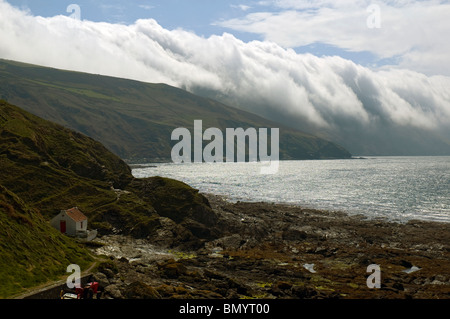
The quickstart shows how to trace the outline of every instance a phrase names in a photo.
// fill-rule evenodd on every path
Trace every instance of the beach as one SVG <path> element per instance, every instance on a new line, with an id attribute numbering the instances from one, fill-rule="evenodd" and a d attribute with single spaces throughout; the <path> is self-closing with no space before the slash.
<path id="1" fill-rule="evenodd" d="M 327 299 L 331 298 L 354 299 L 450 299 L 450 224 L 415 220 L 400 223 L 379 219 L 370 219 L 362 215 L 349 215 L 343 212 L 308 209 L 297 206 L 259 202 L 232 202 L 221 196 L 203 194 L 216 215 L 214 225 L 210 227 L 211 237 L 186 244 L 188 235 L 179 230 L 178 225 L 168 219 L 156 233 L 139 239 L 118 235 L 101 236 L 98 240 L 99 246 L 91 249 L 97 254 L 110 257 L 108 261 L 93 276 L 104 288 L 103 298 L 122 299 L 151 298 L 156 299 L 234 299 L 238 298 L 255 299 Z M 197 218 L 198 229 L 205 227 Z M 373 271 L 375 265 L 380 272 Z"/>

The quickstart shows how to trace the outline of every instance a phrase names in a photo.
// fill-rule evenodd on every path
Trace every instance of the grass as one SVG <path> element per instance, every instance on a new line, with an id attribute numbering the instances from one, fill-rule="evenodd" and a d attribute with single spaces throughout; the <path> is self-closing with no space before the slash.
<path id="1" fill-rule="evenodd" d="M 62 90 L 66 90 L 72 93 L 83 95 L 90 98 L 103 99 L 118 102 L 120 102 L 120 100 L 111 96 L 105 95 L 88 89 L 69 87 L 65 87 L 64 84 L 60 85 L 55 84 L 43 81 L 41 81 L 28 79 L 26 80 L 32 83 L 37 84 L 40 86 L 45 86 Z"/>
<path id="2" fill-rule="evenodd" d="M 180 251 L 168 250 L 169 253 L 173 254 L 176 260 L 185 259 L 192 259 L 197 257 L 196 254 L 192 253 L 188 253 Z"/>
<path id="3" fill-rule="evenodd" d="M 274 283 L 268 282 L 258 282 L 256 285 L 261 288 L 271 288 L 273 284 Z"/>
<path id="4" fill-rule="evenodd" d="M 170 214 L 174 220 L 182 221 L 187 217 L 203 219 L 211 214 L 207 201 L 198 191 L 181 182 L 157 177 L 140 180 L 134 179 L 127 164 L 96 141 L 84 135 L 39 118 L 0 99 L 0 187 L 0 280 L 0 298 L 7 298 L 19 294 L 32 287 L 38 286 L 66 275 L 66 267 L 71 264 L 78 264 L 82 269 L 88 267 L 93 260 L 85 245 L 61 234 L 50 226 L 49 220 L 63 209 L 78 206 L 89 218 L 89 227 L 105 234 L 116 228 L 123 234 L 141 238 L 147 237 L 159 227 L 159 216 L 154 207 L 163 214 Z M 179 258 L 191 258 L 191 256 L 180 254 Z M 114 189 L 124 189 L 119 195 Z M 205 216 L 193 215 L 198 211 Z"/>
<path id="5" fill-rule="evenodd" d="M 116 201 L 116 195 L 110 185 L 123 182 L 116 176 L 121 176 L 125 179 L 132 180 L 128 166 L 109 152 L 100 144 L 79 134 L 38 118 L 0 100 L 1 121 L 0 126 L 0 209 L 0 276 L 0 298 L 5 298 L 20 293 L 29 288 L 59 278 L 66 273 L 66 269 L 69 264 L 77 264 L 84 268 L 92 262 L 92 258 L 87 249 L 72 239 L 62 235 L 50 226 L 49 219 L 60 210 L 80 205 L 89 212 L 97 207 Z"/>
<path id="6" fill-rule="evenodd" d="M 352 156 L 343 148 L 330 142 L 257 116 L 206 98 L 200 97 L 183 90 L 163 84 L 153 84 L 96 75 L 65 71 L 0 60 L 0 79 L 1 95 L 10 102 L 22 106 L 28 111 L 41 117 L 74 129 L 94 138 L 102 143 L 110 150 L 122 158 L 132 161 L 144 160 L 149 162 L 153 160 L 170 160 L 172 146 L 171 133 L 177 126 L 192 129 L 194 120 L 201 119 L 205 128 L 216 127 L 224 131 L 228 127 L 280 128 L 280 159 L 291 159 L 348 158 Z"/>
<path id="7" fill-rule="evenodd" d="M 0 283 L 0 298 L 6 298 L 23 292 L 27 289 L 49 281 L 56 280 L 65 274 L 67 266 L 71 264 L 77 264 L 81 267 L 87 267 L 94 259 L 87 250 L 71 239 L 64 236 L 51 227 L 45 219 L 35 210 L 29 207 L 15 195 L 0 185 L 0 227 L 5 230 L 0 233 Z"/>

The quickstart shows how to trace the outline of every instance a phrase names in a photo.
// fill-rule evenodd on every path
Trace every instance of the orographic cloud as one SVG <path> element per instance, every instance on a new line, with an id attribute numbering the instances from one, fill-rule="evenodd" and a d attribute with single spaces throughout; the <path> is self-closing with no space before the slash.
<path id="1" fill-rule="evenodd" d="M 254 41 L 246 43 L 226 33 L 205 38 L 184 30 L 167 30 L 151 19 L 137 21 L 130 25 L 101 23 L 74 19 L 63 15 L 47 18 L 33 16 L 0 0 L 0 57 L 47 66 L 158 83 L 162 82 L 215 98 L 241 108 L 305 130 L 321 132 L 328 137 L 339 141 L 354 140 L 354 136 L 368 134 L 379 141 L 396 138 L 385 135 L 389 127 L 393 135 L 399 128 L 416 129 L 439 134 L 444 140 L 450 137 L 450 76 L 428 76 L 421 73 L 396 67 L 374 70 L 336 56 L 328 57 L 319 57 L 309 54 L 299 54 L 272 41 Z"/>

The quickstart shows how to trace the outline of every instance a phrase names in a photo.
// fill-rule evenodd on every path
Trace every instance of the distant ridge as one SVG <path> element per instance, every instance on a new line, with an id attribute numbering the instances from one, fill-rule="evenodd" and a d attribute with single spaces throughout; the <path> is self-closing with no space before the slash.
<path id="1" fill-rule="evenodd" d="M 83 133 L 99 141 L 115 154 L 130 162 L 157 161 L 169 161 L 173 143 L 170 138 L 172 130 L 180 126 L 192 129 L 194 120 L 203 120 L 203 128 L 216 127 L 224 131 L 228 127 L 280 128 L 280 159 L 309 159 L 350 158 L 351 154 L 343 147 L 321 138 L 286 127 L 258 116 L 188 92 L 165 84 L 152 84 L 117 78 L 55 69 L 0 59 L 0 98 L 19 106 L 32 113 L 46 119 Z"/>

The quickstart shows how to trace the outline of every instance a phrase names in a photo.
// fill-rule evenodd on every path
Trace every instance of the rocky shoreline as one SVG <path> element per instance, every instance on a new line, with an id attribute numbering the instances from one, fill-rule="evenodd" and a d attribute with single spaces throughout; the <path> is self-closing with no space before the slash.
<path id="1" fill-rule="evenodd" d="M 184 246 L 174 224 L 170 221 L 154 234 L 146 238 L 138 239 L 120 235 L 104 235 L 98 238 L 98 246 L 91 248 L 98 256 L 107 257 L 107 262 L 102 263 L 94 277 L 104 288 L 103 298 L 120 299 L 234 299 L 238 298 L 275 299 L 327 299 L 331 298 L 358 299 L 450 299 L 450 224 L 419 221 L 412 221 L 403 224 L 379 220 L 369 220 L 362 216 L 350 216 L 342 212 L 321 211 L 290 205 L 263 203 L 230 202 L 220 196 L 204 194 L 216 216 L 215 224 L 212 228 L 213 238 L 200 240 L 196 245 Z M 374 264 L 379 265 L 381 273 L 381 288 L 368 288 L 367 281 L 371 274 L 366 267 Z"/>

